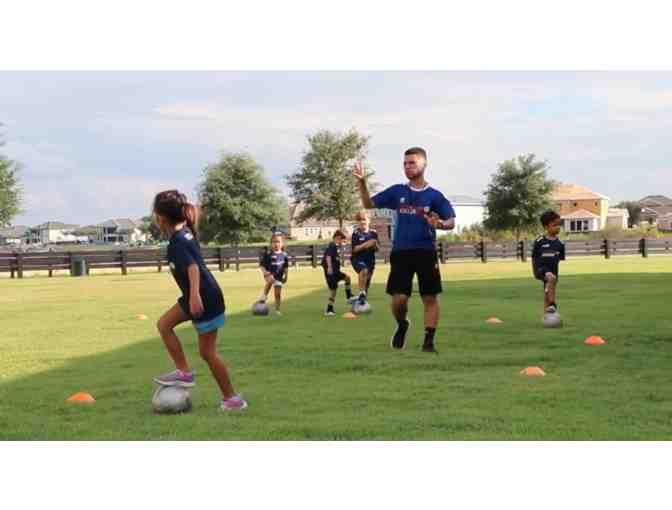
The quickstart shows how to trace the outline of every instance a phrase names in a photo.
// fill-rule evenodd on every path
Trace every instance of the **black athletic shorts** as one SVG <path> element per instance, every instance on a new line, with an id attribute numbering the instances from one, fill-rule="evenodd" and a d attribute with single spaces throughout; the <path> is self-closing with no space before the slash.
<path id="1" fill-rule="evenodd" d="M 442 286 L 437 254 L 435 250 L 413 249 L 415 250 L 398 250 L 391 253 L 390 258 L 391 270 L 388 279 L 386 292 L 391 295 L 400 294 L 408 296 L 412 296 L 413 280 L 414 274 L 418 276 L 419 291 L 421 295 L 436 295 L 442 293 Z"/>
<path id="2" fill-rule="evenodd" d="M 338 283 L 346 279 L 346 275 L 342 272 L 335 272 L 331 275 L 327 274 L 326 268 L 324 271 L 325 279 L 330 290 L 336 290 L 338 287 Z"/>
<path id="3" fill-rule="evenodd" d="M 545 289 L 546 281 L 546 273 L 550 272 L 556 276 L 556 282 L 559 278 L 558 272 L 544 266 L 540 266 L 535 268 L 534 274 L 535 278 L 539 280 L 543 283 Z"/>

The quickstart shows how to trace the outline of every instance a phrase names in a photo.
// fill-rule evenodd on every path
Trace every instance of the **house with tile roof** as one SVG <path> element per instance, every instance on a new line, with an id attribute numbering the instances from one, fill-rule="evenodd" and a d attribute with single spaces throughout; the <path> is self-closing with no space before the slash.
<path id="1" fill-rule="evenodd" d="M 107 243 L 128 243 L 145 242 L 148 238 L 141 230 L 141 222 L 126 218 L 119 219 L 111 219 L 94 226 L 96 230 L 95 240 Z"/>
<path id="2" fill-rule="evenodd" d="M 563 221 L 564 231 L 574 233 L 583 232 L 598 231 L 606 227 L 609 214 L 609 198 L 580 185 L 560 183 L 554 188 L 551 194 L 552 201 L 556 204 L 559 213 Z"/>
<path id="3" fill-rule="evenodd" d="M 49 221 L 30 228 L 25 232 L 25 239 L 27 244 L 44 244 L 71 243 L 78 242 L 78 237 L 73 233 L 79 226 L 56 221 Z"/>

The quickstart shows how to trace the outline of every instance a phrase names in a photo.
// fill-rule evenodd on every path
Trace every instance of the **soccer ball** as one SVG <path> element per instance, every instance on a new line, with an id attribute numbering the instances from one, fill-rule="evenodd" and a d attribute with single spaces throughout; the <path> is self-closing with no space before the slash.
<path id="1" fill-rule="evenodd" d="M 558 328 L 562 327 L 562 320 L 559 314 L 557 313 L 545 313 L 543 319 L 543 324 L 545 328 Z"/>
<path id="2" fill-rule="evenodd" d="M 358 303 L 360 302 L 355 302 L 352 307 L 352 312 L 358 315 L 363 314 L 367 314 L 371 313 L 372 309 L 370 304 L 368 302 L 364 302 L 363 304 Z"/>
<path id="3" fill-rule="evenodd" d="M 257 302 L 253 304 L 252 309 L 252 314 L 256 316 L 267 316 L 269 313 L 269 308 L 267 304 L 263 302 Z"/>
<path id="4" fill-rule="evenodd" d="M 159 386 L 155 392 L 152 399 L 152 405 L 154 412 L 161 414 L 170 414 L 185 413 L 190 411 L 192 407 L 191 396 L 190 391 L 186 388 L 178 386 Z"/>

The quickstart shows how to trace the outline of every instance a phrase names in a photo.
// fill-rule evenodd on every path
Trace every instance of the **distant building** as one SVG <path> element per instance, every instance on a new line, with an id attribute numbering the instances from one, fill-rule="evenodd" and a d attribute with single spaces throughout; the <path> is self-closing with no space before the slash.
<path id="1" fill-rule="evenodd" d="M 305 203 L 290 204 L 289 211 L 289 224 L 287 228 L 289 237 L 295 240 L 331 240 L 334 232 L 339 229 L 339 225 L 338 221 L 334 219 L 328 220 L 317 220 L 310 218 L 302 222 L 299 221 L 299 217 L 305 209 Z M 348 237 L 352 232 L 352 227 L 353 219 L 344 221 L 343 229 Z"/>
<path id="2" fill-rule="evenodd" d="M 606 226 L 609 214 L 609 198 L 585 187 L 573 184 L 559 184 L 553 190 L 551 196 L 557 207 L 564 224 L 564 231 L 575 233 L 601 230 Z"/>
<path id="3" fill-rule="evenodd" d="M 609 208 L 608 211 L 607 222 L 607 226 L 612 227 L 618 227 L 624 230 L 628 229 L 629 225 L 629 221 L 630 217 L 628 209 L 622 208 Z"/>
<path id="4" fill-rule="evenodd" d="M 456 219 L 454 233 L 460 233 L 466 228 L 470 227 L 475 224 L 482 224 L 485 218 L 485 207 L 483 201 L 480 199 L 464 195 L 447 195 L 446 197 L 451 203 L 456 215 Z"/>
<path id="5" fill-rule="evenodd" d="M 110 219 L 93 227 L 96 229 L 95 240 L 107 243 L 127 243 L 146 242 L 147 236 L 140 230 L 142 222 L 124 218 L 122 219 Z"/>
<path id="6" fill-rule="evenodd" d="M 79 226 L 55 221 L 49 221 L 34 227 L 29 228 L 25 234 L 25 239 L 27 244 L 46 244 L 69 243 L 75 243 L 80 239 L 73 233 Z"/>
<path id="7" fill-rule="evenodd" d="M 638 201 L 638 203 L 642 208 L 640 215 L 640 223 L 647 223 L 651 225 L 658 225 L 662 230 L 666 230 L 669 223 L 668 217 L 672 212 L 672 199 L 662 195 L 650 195 Z"/>
<path id="8" fill-rule="evenodd" d="M 0 229 L 0 245 L 19 245 L 26 242 L 26 234 L 29 228 L 25 226 L 14 226 Z"/>

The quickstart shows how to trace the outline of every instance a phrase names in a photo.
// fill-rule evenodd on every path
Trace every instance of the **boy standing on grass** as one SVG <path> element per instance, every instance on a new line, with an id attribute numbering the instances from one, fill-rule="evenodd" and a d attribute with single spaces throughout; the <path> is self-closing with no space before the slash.
<path id="1" fill-rule="evenodd" d="M 541 218 L 541 223 L 545 230 L 545 234 L 541 236 L 535 241 L 532 253 L 532 261 L 534 277 L 544 283 L 544 313 L 556 313 L 558 307 L 556 301 L 556 292 L 559 273 L 559 262 L 565 259 L 565 246 L 558 238 L 562 222 L 561 218 L 555 211 L 549 210 L 542 214 Z"/>
<path id="2" fill-rule="evenodd" d="M 275 311 L 276 315 L 281 315 L 280 309 L 281 305 L 281 295 L 283 286 L 287 281 L 289 265 L 289 255 L 284 251 L 283 240 L 283 234 L 280 232 L 276 232 L 272 235 L 271 242 L 271 250 L 266 252 L 260 261 L 260 266 L 265 282 L 262 292 L 258 301 L 260 303 L 265 303 L 271 288 L 274 288 L 275 306 Z"/>
<path id="3" fill-rule="evenodd" d="M 360 227 L 353 232 L 351 245 L 352 249 L 351 264 L 358 276 L 358 284 L 359 290 L 358 301 L 360 305 L 366 304 L 368 292 L 375 267 L 375 254 L 379 246 L 378 241 L 378 236 L 375 230 L 370 229 L 370 221 L 367 212 L 363 211 L 357 214 L 357 219 Z"/>
<path id="4" fill-rule="evenodd" d="M 341 260 L 339 250 L 346 240 L 346 236 L 341 230 L 337 230 L 333 235 L 333 242 L 328 245 L 323 254 L 322 263 L 326 282 L 330 291 L 327 307 L 325 311 L 325 316 L 331 316 L 335 315 L 334 306 L 339 281 L 345 281 L 345 290 L 348 303 L 353 299 L 350 276 L 341 271 Z"/>

